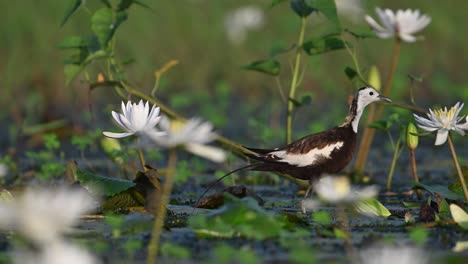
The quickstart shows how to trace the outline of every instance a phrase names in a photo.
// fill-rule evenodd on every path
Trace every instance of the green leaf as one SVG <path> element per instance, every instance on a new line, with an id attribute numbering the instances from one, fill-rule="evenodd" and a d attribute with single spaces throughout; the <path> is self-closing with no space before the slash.
<path id="1" fill-rule="evenodd" d="M 135 4 L 139 6 L 144 8 L 151 9 L 151 7 L 140 1 L 136 1 L 138 0 L 134 1 Z"/>
<path id="2" fill-rule="evenodd" d="M 390 121 L 386 120 L 377 120 L 379 121 L 375 121 L 368 125 L 370 126 L 367 127 L 378 129 L 384 131 L 388 131 L 392 125 L 392 123 Z"/>
<path id="3" fill-rule="evenodd" d="M 301 17 L 305 17 L 309 16 L 312 12 L 316 10 L 316 9 L 312 7 L 309 3 L 309 1 L 303 0 L 291 0 L 290 5 L 290 6 L 292 9 L 297 15 Z"/>
<path id="4" fill-rule="evenodd" d="M 347 32 L 356 38 L 364 39 L 365 38 L 375 38 L 377 37 L 374 31 L 371 30 L 367 28 L 365 29 L 357 29 L 349 30 L 351 29 L 346 29 L 343 31 Z"/>
<path id="5" fill-rule="evenodd" d="M 460 195 L 463 195 L 463 189 L 461 184 L 457 179 L 457 181 L 451 184 L 448 188 L 452 191 Z M 462 166 L 462 175 L 464 176 L 465 182 L 468 182 L 468 166 Z"/>
<path id="6" fill-rule="evenodd" d="M 108 1 L 110 0 L 100 0 L 106 7 L 111 8 L 112 6 L 110 2 Z"/>
<path id="7" fill-rule="evenodd" d="M 335 31 L 340 33 L 341 29 L 340 22 L 338 17 L 336 5 L 334 0 L 309 0 L 306 2 L 309 2 L 311 6 L 319 11 L 332 22 Z"/>
<path id="8" fill-rule="evenodd" d="M 296 100 L 292 98 L 289 99 L 293 104 L 296 107 L 300 107 L 306 105 L 310 105 L 312 101 L 312 99 L 311 95 L 303 95 L 300 100 Z"/>
<path id="9" fill-rule="evenodd" d="M 129 189 L 117 194 L 106 198 L 101 204 L 101 208 L 104 212 L 120 210 L 124 208 L 141 207 L 145 205 L 145 197 L 133 187 L 129 188 Z"/>
<path id="10" fill-rule="evenodd" d="M 447 199 L 454 200 L 465 200 L 463 196 L 450 190 L 445 186 L 439 185 L 427 185 L 420 183 L 413 183 L 412 189 L 423 189 L 428 191 L 433 195 L 436 193 L 438 193 L 443 197 Z"/>
<path id="11" fill-rule="evenodd" d="M 74 80 L 77 76 L 81 71 L 82 71 L 83 67 L 79 65 L 75 64 L 66 64 L 64 67 L 65 81 L 67 86 L 72 80 Z"/>
<path id="12" fill-rule="evenodd" d="M 266 60 L 256 61 L 242 67 L 243 69 L 256 71 L 264 73 L 275 76 L 279 74 L 280 70 L 280 64 L 277 60 L 271 59 L 270 60 Z"/>
<path id="13" fill-rule="evenodd" d="M 191 252 L 188 248 L 184 247 L 174 244 L 166 242 L 167 243 L 162 244 L 160 251 L 161 251 L 161 256 L 168 258 L 174 259 L 178 259 L 189 260 L 191 257 Z"/>
<path id="14" fill-rule="evenodd" d="M 457 224 L 462 228 L 465 230 L 468 230 L 468 213 L 465 212 L 462 208 L 455 204 L 450 204 L 450 210 L 452 217 Z"/>
<path id="15" fill-rule="evenodd" d="M 425 244 L 429 236 L 429 231 L 424 227 L 419 227 L 419 226 L 414 228 L 410 231 L 409 238 L 418 245 L 421 246 Z"/>
<path id="16" fill-rule="evenodd" d="M 91 62 L 96 59 L 103 58 L 107 57 L 107 53 L 103 50 L 100 50 L 93 53 L 86 57 L 86 58 L 83 63 L 86 64 L 90 63 Z"/>
<path id="17" fill-rule="evenodd" d="M 271 8 L 288 0 L 272 0 L 270 5 L 270 9 Z"/>
<path id="18" fill-rule="evenodd" d="M 71 0 L 69 3 L 69 5 L 65 14 L 64 18 L 62 19 L 61 26 L 63 26 L 77 9 L 79 8 L 82 3 L 82 0 Z"/>
<path id="19" fill-rule="evenodd" d="M 132 4 L 136 4 L 142 7 L 146 8 L 150 8 L 149 6 L 144 3 L 140 1 L 132 0 L 122 0 L 119 4 L 117 10 L 118 11 L 123 11 L 128 9 Z"/>
<path id="20" fill-rule="evenodd" d="M 322 37 L 318 39 L 312 39 L 305 42 L 304 43 L 302 47 L 309 55 L 315 55 L 324 53 L 345 48 L 346 46 L 350 47 L 351 45 L 347 42 L 343 41 L 339 36 L 335 34 L 330 34 L 332 35 L 327 35 Z"/>
<path id="21" fill-rule="evenodd" d="M 270 57 L 274 57 L 280 54 L 286 53 L 296 48 L 296 45 L 294 44 L 290 45 L 289 47 L 284 45 L 278 44 L 276 44 L 271 48 L 269 53 L 270 55 Z"/>
<path id="22" fill-rule="evenodd" d="M 78 49 L 74 49 L 70 50 L 70 54 L 69 55 L 64 61 L 65 64 L 75 64 L 79 65 L 83 63 L 88 56 L 89 54 L 87 48 L 80 48 Z"/>
<path id="23" fill-rule="evenodd" d="M 92 30 L 97 37 L 100 45 L 102 49 L 106 49 L 108 41 L 112 38 L 112 35 L 115 30 L 113 27 L 113 23 L 112 10 L 109 8 L 103 8 L 96 11 L 92 17 L 91 20 L 92 25 L 91 26 Z"/>
<path id="24" fill-rule="evenodd" d="M 387 217 L 391 215 L 390 211 L 382 204 L 376 199 L 369 199 L 369 200 L 358 202 L 358 203 L 354 205 L 356 211 L 357 211 L 362 214 L 369 216 L 378 216 Z"/>
<path id="25" fill-rule="evenodd" d="M 89 172 L 85 171 L 81 169 L 77 169 L 77 174 L 78 180 L 81 186 L 88 190 L 92 194 L 97 195 L 112 196 L 122 192 L 136 185 L 134 182 L 127 180 L 120 179 L 101 176 L 95 175 Z"/>
<path id="26" fill-rule="evenodd" d="M 350 235 L 346 232 L 343 230 L 339 228 L 335 227 L 334 229 L 333 227 L 333 231 L 336 238 L 342 239 L 346 239 L 350 237 Z"/>
<path id="27" fill-rule="evenodd" d="M 329 226 L 331 223 L 331 217 L 329 212 L 325 211 L 318 211 L 312 213 L 312 217 L 313 221 L 323 226 Z"/>
<path id="28" fill-rule="evenodd" d="M 59 45 L 58 43 L 58 48 L 63 49 L 65 49 L 86 48 L 88 44 L 86 40 L 79 36 L 71 36 L 64 38 L 62 42 Z"/>
<path id="29" fill-rule="evenodd" d="M 116 31 L 123 22 L 128 18 L 128 14 L 124 11 L 120 11 L 115 14 L 115 19 L 113 18 L 113 14 L 111 9 L 107 8 L 103 8 L 96 11 L 91 20 L 92 22 L 92 30 L 96 36 L 101 50 L 106 50 L 108 43 L 113 37 Z"/>
<path id="30" fill-rule="evenodd" d="M 358 75 L 356 70 L 348 66 L 347 66 L 344 71 L 349 80 L 352 80 Z"/>
<path id="31" fill-rule="evenodd" d="M 422 205 L 418 202 L 402 202 L 403 206 L 406 208 L 420 208 L 421 206 Z"/>

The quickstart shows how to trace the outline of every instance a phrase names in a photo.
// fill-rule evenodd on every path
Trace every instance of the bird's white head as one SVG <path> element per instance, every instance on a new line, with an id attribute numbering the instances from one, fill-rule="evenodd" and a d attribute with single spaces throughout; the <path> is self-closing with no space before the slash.
<path id="1" fill-rule="evenodd" d="M 356 104 L 357 109 L 361 109 L 362 110 L 368 105 L 374 102 L 380 101 L 393 102 L 388 98 L 379 94 L 374 88 L 368 87 L 364 87 L 359 89 L 356 95 L 356 100 L 357 106 Z"/>
<path id="2" fill-rule="evenodd" d="M 351 120 L 350 119 L 354 132 L 358 133 L 357 132 L 359 120 L 365 107 L 371 103 L 379 101 L 392 102 L 389 98 L 381 95 L 373 88 L 369 87 L 364 87 L 359 89 L 354 99 L 350 108 Z"/>

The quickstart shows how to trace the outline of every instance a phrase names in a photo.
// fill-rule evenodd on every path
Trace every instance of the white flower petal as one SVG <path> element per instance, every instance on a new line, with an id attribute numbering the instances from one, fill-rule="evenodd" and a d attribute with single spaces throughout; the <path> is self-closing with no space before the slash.
<path id="1" fill-rule="evenodd" d="M 115 138 L 122 138 L 127 137 L 134 134 L 134 133 L 131 132 L 117 133 L 104 131 L 103 133 L 106 137 Z"/>
<path id="2" fill-rule="evenodd" d="M 366 22 L 375 30 L 379 32 L 385 32 L 386 30 L 386 29 L 379 25 L 373 18 L 368 15 L 366 15 L 365 18 Z"/>
<path id="3" fill-rule="evenodd" d="M 436 137 L 435 145 L 440 145 L 444 144 L 447 140 L 449 132 L 450 131 L 443 129 L 439 129 L 441 130 L 438 130 Z"/>
<path id="4" fill-rule="evenodd" d="M 417 40 L 416 37 L 413 36 L 409 34 L 406 34 L 400 33 L 399 36 L 403 41 L 408 42 L 415 42 Z"/>
<path id="5" fill-rule="evenodd" d="M 431 20 L 429 16 L 421 14 L 419 10 L 414 10 L 409 9 L 405 10 L 398 10 L 394 13 L 392 10 L 388 9 L 383 10 L 379 8 L 376 8 L 376 13 L 382 25 L 379 24 L 373 19 L 369 16 L 365 16 L 365 19 L 374 30 L 379 38 L 389 38 L 397 34 L 400 39 L 406 42 L 413 42 L 417 40 L 417 39 L 413 34 L 418 32 L 425 28 L 429 24 Z"/>
<path id="6" fill-rule="evenodd" d="M 212 161 L 218 163 L 224 162 L 226 160 L 227 156 L 225 151 L 219 148 L 200 144 L 193 143 L 189 143 L 185 145 L 186 150 L 187 150 L 192 153 L 199 156 Z"/>

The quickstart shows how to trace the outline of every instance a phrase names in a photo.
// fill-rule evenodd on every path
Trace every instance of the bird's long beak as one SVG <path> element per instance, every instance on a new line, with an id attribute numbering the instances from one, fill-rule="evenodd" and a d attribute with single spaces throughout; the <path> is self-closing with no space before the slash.
<path id="1" fill-rule="evenodd" d="M 384 101 L 390 103 L 393 101 L 389 98 L 381 95 L 380 95 L 377 97 L 382 101 Z"/>

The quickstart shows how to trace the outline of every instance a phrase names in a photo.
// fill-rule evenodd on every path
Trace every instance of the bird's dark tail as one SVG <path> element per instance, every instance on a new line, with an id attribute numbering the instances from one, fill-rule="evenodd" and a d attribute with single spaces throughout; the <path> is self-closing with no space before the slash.
<path id="1" fill-rule="evenodd" d="M 194 206 L 194 211 L 196 207 L 195 207 L 201 200 L 208 191 L 216 184 L 228 176 L 239 171 L 246 169 L 252 168 L 260 164 L 256 163 L 253 163 L 255 164 L 250 164 L 233 170 L 224 175 L 220 178 L 210 184 L 203 193 L 197 201 Z M 193 215 L 193 212 L 192 213 Z"/>

